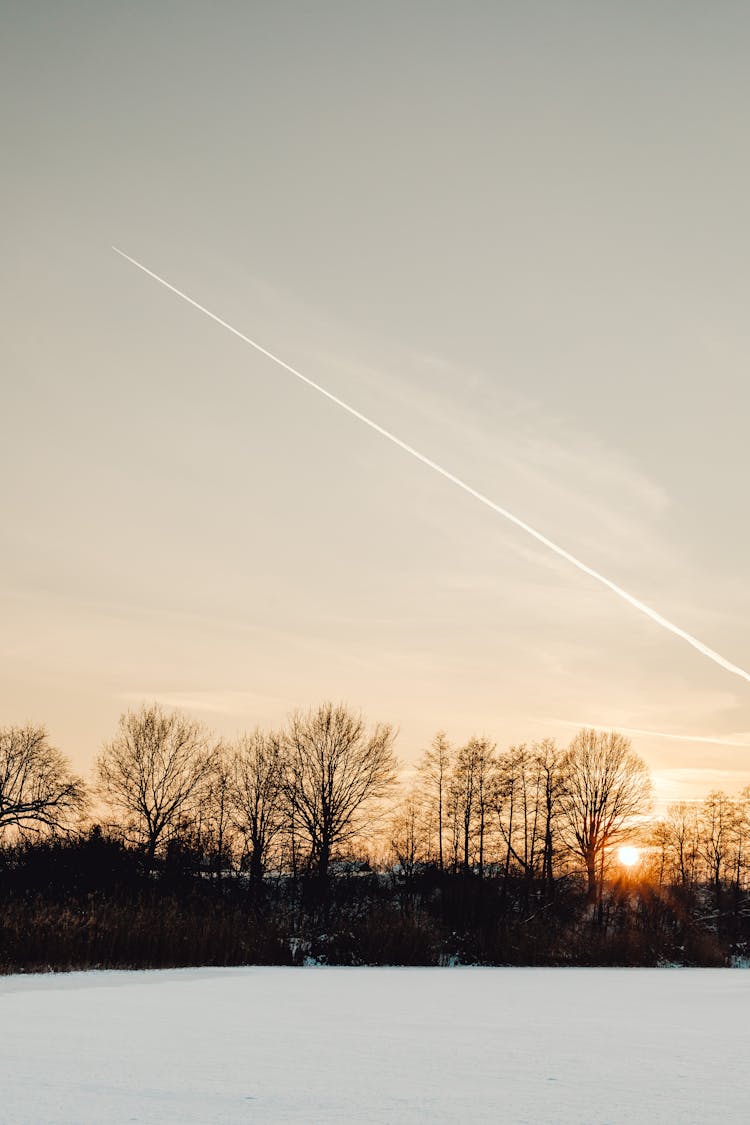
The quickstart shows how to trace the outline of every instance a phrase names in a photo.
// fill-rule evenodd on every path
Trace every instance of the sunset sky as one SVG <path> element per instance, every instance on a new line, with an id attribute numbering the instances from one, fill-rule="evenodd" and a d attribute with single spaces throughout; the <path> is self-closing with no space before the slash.
<path id="1" fill-rule="evenodd" d="M 123 709 L 146 699 L 189 710 L 225 736 L 332 697 L 399 726 L 398 754 L 410 763 L 440 727 L 456 741 L 485 732 L 501 745 L 554 735 L 564 744 L 582 723 L 623 729 L 652 769 L 662 801 L 750 784 L 750 687 L 317 395 L 113 253 L 114 244 L 743 668 L 750 668 L 748 353 L 750 9 L 745 3 L 520 3 L 118 4 L 95 1 L 6 5 L 0 35 L 0 110 L 3 132 L 2 356 L 0 725 L 39 720 L 84 773 Z"/>

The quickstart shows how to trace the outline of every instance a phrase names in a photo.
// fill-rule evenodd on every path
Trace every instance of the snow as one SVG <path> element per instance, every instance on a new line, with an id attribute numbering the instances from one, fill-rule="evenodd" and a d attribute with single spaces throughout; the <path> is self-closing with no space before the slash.
<path id="1" fill-rule="evenodd" d="M 0 977 L 0 1119 L 7 1124 L 100 1122 L 178 1123 L 279 1122 L 482 1122 L 577 1123 L 747 1121 L 747 1060 L 750 974 L 741 970 L 243 968 L 58 974 Z"/>

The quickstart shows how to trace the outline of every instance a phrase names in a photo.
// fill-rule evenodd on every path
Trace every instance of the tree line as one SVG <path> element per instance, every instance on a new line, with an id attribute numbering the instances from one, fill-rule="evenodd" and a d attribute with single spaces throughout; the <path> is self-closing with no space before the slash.
<path id="1" fill-rule="evenodd" d="M 698 930 L 709 937 L 710 960 L 744 950 L 750 830 L 750 790 L 735 798 L 714 792 L 701 804 L 673 804 L 659 821 L 651 816 L 651 782 L 645 765 L 622 734 L 583 728 L 565 748 L 549 740 L 500 748 L 482 736 L 455 747 L 441 731 L 409 772 L 401 770 L 395 754 L 395 729 L 388 723 L 373 724 L 345 705 L 328 702 L 306 712 L 294 712 L 278 730 L 254 730 L 230 742 L 217 739 L 196 720 L 154 704 L 127 711 L 97 757 L 89 785 L 77 776 L 40 726 L 0 729 L 0 966 L 3 962 L 3 934 L 20 948 L 27 914 L 17 914 L 13 940 L 8 910 L 34 892 L 38 909 L 88 893 L 82 917 L 125 917 L 137 909 L 163 932 L 167 893 L 176 919 L 172 947 L 196 924 L 208 893 L 230 914 L 221 941 L 234 957 L 261 956 L 246 945 L 250 917 L 261 947 L 275 933 L 265 957 L 284 960 L 290 948 L 306 948 L 340 924 L 340 933 L 357 932 L 357 955 L 380 959 L 399 933 L 411 952 L 392 952 L 397 960 L 446 956 L 452 941 L 478 959 L 591 959 L 597 946 L 612 961 L 624 931 L 646 959 L 668 951 L 679 960 Z M 617 863 L 617 848 L 626 841 L 641 845 L 641 862 L 629 874 Z"/>

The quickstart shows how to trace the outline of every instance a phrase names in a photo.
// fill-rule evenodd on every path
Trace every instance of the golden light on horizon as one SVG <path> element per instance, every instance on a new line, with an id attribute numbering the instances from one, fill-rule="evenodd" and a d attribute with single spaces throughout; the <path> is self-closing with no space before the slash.
<path id="1" fill-rule="evenodd" d="M 618 860 L 621 865 L 628 868 L 635 866 L 640 860 L 641 854 L 639 849 L 633 846 L 623 846 L 618 849 Z"/>

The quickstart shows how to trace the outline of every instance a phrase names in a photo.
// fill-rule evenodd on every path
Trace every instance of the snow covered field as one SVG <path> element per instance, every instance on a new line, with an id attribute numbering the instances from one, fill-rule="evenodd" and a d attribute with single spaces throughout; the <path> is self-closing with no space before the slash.
<path id="1" fill-rule="evenodd" d="M 642 970 L 249 968 L 183 970 L 142 973 L 114 972 L 0 978 L 0 1120 L 4 1123 L 84 1123 L 365 1122 L 639 1122 L 747 1122 L 750 1118 L 747 1060 L 750 1043 L 750 972 L 739 970 Z"/>

